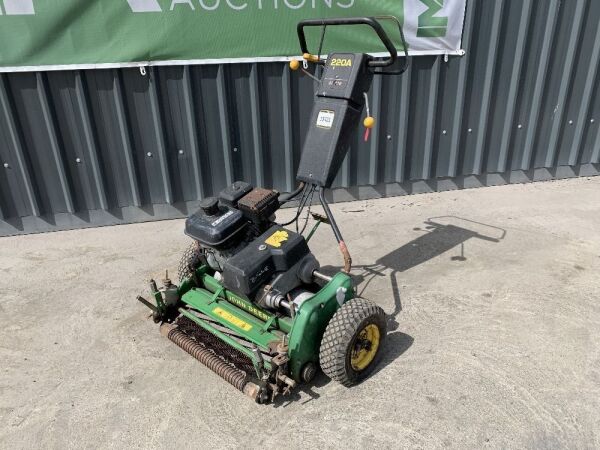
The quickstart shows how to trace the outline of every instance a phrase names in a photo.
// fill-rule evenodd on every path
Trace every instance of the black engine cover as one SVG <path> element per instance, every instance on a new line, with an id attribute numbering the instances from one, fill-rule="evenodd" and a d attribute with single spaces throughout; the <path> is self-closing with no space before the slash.
<path id="1" fill-rule="evenodd" d="M 250 295 L 266 282 L 276 273 L 288 270 L 310 252 L 304 237 L 298 234 L 283 228 L 278 225 L 274 225 L 240 252 L 227 260 L 223 267 L 223 283 L 226 288 L 246 295 Z"/>
<path id="2" fill-rule="evenodd" d="M 227 246 L 232 237 L 244 228 L 246 224 L 241 211 L 224 205 L 218 205 L 214 214 L 209 214 L 201 208 L 187 219 L 185 225 L 185 234 L 198 241 L 203 245 L 213 248 L 219 248 L 223 246 Z"/>

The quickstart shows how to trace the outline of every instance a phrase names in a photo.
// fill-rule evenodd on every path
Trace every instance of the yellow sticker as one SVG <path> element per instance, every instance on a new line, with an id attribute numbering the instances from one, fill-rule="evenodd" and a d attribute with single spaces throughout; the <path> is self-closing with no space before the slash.
<path id="1" fill-rule="evenodd" d="M 232 324 L 245 331 L 248 331 L 252 329 L 252 325 L 239 318 L 228 312 L 219 307 L 213 308 L 213 313 L 214 313 L 226 321 Z"/>
<path id="2" fill-rule="evenodd" d="M 287 241 L 289 237 L 289 235 L 287 231 L 283 230 L 278 230 L 280 231 L 277 231 L 268 238 L 265 241 L 265 243 L 275 248 L 280 248 L 283 242 Z"/>

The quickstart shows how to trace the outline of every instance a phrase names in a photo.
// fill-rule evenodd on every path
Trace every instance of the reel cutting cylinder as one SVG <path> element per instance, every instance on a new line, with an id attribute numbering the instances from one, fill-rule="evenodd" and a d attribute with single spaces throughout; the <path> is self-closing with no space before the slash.
<path id="1" fill-rule="evenodd" d="M 176 325 L 164 323 L 160 327 L 160 333 L 181 348 L 218 375 L 237 389 L 259 403 L 263 402 L 262 390 L 260 386 L 246 380 L 246 374 L 242 371 L 232 366 L 212 352 L 199 344 L 178 329 Z"/>

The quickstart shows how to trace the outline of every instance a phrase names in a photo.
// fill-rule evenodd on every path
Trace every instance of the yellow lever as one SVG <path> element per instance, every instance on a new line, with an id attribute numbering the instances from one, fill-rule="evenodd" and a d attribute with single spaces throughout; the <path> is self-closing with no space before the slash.
<path id="1" fill-rule="evenodd" d="M 309 62 L 316 63 L 320 62 L 319 61 L 319 57 L 315 55 L 313 55 L 309 53 L 304 53 L 303 56 L 303 58 Z"/>

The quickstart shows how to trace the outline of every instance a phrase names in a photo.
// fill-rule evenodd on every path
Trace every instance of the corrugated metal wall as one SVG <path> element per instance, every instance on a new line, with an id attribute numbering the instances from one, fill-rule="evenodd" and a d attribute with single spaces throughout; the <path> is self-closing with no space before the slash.
<path id="1" fill-rule="evenodd" d="M 1 74 L 0 84 L 0 235 L 150 220 L 185 216 L 199 201 L 238 178 L 283 190 L 291 190 L 313 98 L 313 81 L 290 71 L 284 63 L 189 66 L 151 68 L 145 76 L 137 69 Z M 463 45 L 467 52 L 466 57 L 416 57 L 404 77 L 376 77 L 370 96 L 378 126 L 366 144 L 358 132 L 336 182 L 335 200 L 391 195 L 560 177 L 598 174 L 600 167 L 600 104 L 598 66 L 600 47 L 600 2 L 595 0 L 501 1 L 468 1 Z"/>

